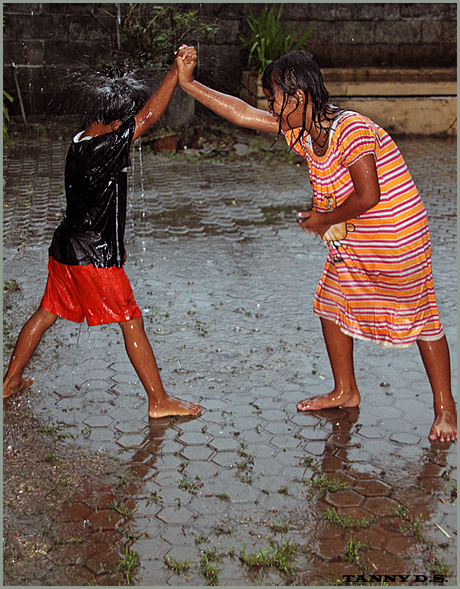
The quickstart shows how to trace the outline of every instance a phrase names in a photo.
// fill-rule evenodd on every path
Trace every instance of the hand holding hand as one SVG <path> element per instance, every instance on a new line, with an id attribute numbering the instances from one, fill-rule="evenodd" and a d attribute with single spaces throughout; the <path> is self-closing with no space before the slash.
<path id="1" fill-rule="evenodd" d="M 193 72 L 195 68 L 197 59 L 197 54 L 195 48 L 190 46 L 183 45 L 176 51 L 176 62 L 178 69 L 179 84 L 183 85 L 182 84 L 193 81 Z"/>
<path id="2" fill-rule="evenodd" d="M 331 226 L 331 224 L 327 222 L 327 213 L 319 213 L 314 210 L 308 211 L 302 211 L 297 214 L 299 224 L 304 231 L 308 233 L 318 235 L 322 238 L 325 233 Z"/>

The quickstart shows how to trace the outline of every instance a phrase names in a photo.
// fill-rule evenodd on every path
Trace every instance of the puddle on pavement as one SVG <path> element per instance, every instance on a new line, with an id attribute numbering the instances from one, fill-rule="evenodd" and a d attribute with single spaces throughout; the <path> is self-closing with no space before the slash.
<path id="1" fill-rule="evenodd" d="M 60 320 L 46 336 L 31 363 L 35 386 L 4 405 L 5 538 L 4 543 L 4 580 L 9 584 L 123 584 L 160 585 L 331 584 L 349 574 L 357 584 L 375 575 L 390 575 L 385 584 L 400 585 L 391 575 L 409 575 L 411 584 L 431 585 L 435 574 L 447 576 L 444 585 L 456 585 L 456 445 L 430 443 L 426 437 L 432 420 L 430 391 L 416 349 L 398 352 L 356 342 L 356 373 L 364 394 L 360 409 L 298 414 L 294 404 L 306 395 L 327 392 L 331 377 L 319 327 L 310 309 L 325 257 L 324 244 L 299 232 L 293 211 L 308 206 L 309 190 L 305 168 L 246 164 L 185 163 L 144 154 L 141 179 L 133 176 L 127 227 L 128 273 L 169 393 L 201 404 L 204 410 L 199 419 L 148 421 L 146 397 L 127 358 L 118 325 L 87 329 Z M 47 245 L 62 213 L 62 163 L 68 143 L 43 139 L 20 150 L 4 150 L 4 281 L 17 281 L 21 289 L 5 293 L 6 351 L 26 316 L 38 305 L 46 279 Z M 456 329 L 447 319 L 456 315 L 455 283 L 456 179 L 450 164 L 433 191 L 432 163 L 426 166 L 426 152 L 455 161 L 456 143 L 447 141 L 435 152 L 432 139 L 404 139 L 401 146 L 429 210 L 438 301 L 451 348 L 454 382 L 456 375 Z"/>

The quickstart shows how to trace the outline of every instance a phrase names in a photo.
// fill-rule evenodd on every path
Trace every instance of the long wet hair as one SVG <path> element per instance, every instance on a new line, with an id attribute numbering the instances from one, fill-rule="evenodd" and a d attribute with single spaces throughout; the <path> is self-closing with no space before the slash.
<path id="1" fill-rule="evenodd" d="M 262 77 L 262 85 L 269 93 L 268 103 L 271 107 L 275 99 L 275 90 L 281 91 L 283 95 L 283 101 L 280 115 L 282 116 L 290 97 L 295 99 L 298 107 L 300 102 L 296 92 L 299 88 L 304 92 L 306 100 L 303 107 L 302 127 L 296 142 L 307 132 L 308 134 L 314 124 L 317 129 L 327 129 L 323 125 L 322 118 L 330 123 L 344 110 L 329 104 L 330 96 L 325 87 L 320 68 L 309 54 L 303 51 L 291 51 L 281 56 L 267 66 Z M 306 130 L 306 112 L 310 95 L 312 103 L 312 119 L 310 128 Z M 281 134 L 281 118 L 278 134 Z"/>
<path id="2" fill-rule="evenodd" d="M 124 121 L 131 116 L 137 114 L 147 101 L 149 94 L 145 84 L 132 72 L 128 72 L 117 66 L 105 66 L 95 71 L 78 72 L 74 74 L 69 86 L 74 95 L 73 99 L 75 103 L 74 108 L 83 117 L 83 126 L 96 121 L 107 125 L 113 121 L 118 120 Z"/>

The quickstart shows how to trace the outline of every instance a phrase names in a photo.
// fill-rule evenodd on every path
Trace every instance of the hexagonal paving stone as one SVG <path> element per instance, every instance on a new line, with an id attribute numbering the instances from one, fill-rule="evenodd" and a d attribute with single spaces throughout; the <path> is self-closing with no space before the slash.
<path id="1" fill-rule="evenodd" d="M 84 376 L 88 381 L 105 382 L 110 378 L 110 374 L 107 371 L 107 366 L 102 366 L 98 368 L 90 368 L 84 371 Z"/>
<path id="2" fill-rule="evenodd" d="M 355 491 L 351 489 L 343 489 L 332 493 L 328 493 L 325 498 L 326 502 L 336 507 L 341 507 L 360 506 L 363 502 L 363 497 Z"/>
<path id="3" fill-rule="evenodd" d="M 304 427 L 315 427 L 320 423 L 321 419 L 316 415 L 309 412 L 299 412 L 289 417 L 289 421 L 294 424 Z"/>
<path id="4" fill-rule="evenodd" d="M 141 422 L 137 419 L 133 420 L 128 420 L 119 422 L 115 427 L 116 430 L 122 433 L 136 433 L 143 434 L 145 439 L 148 435 L 148 429 L 145 424 Z"/>
<path id="5" fill-rule="evenodd" d="M 239 441 L 233 437 L 234 438 L 226 437 L 213 437 L 213 439 L 208 443 L 209 447 L 217 451 L 227 451 L 236 450 L 240 445 Z"/>
<path id="6" fill-rule="evenodd" d="M 212 437 L 201 432 L 195 432 L 181 432 L 176 439 L 185 445 L 192 445 L 205 444 L 212 439 Z"/>
<path id="7" fill-rule="evenodd" d="M 253 401 L 249 404 L 255 409 L 260 410 L 268 410 L 275 409 L 284 411 L 284 409 L 287 403 L 286 400 L 279 398 L 273 398 L 273 391 L 270 396 L 266 397 L 261 397 L 259 396 Z"/>
<path id="8" fill-rule="evenodd" d="M 170 507 L 163 507 L 155 516 L 162 521 L 168 524 L 185 524 L 191 520 L 195 515 L 186 507 L 181 507 L 177 509 Z"/>
<path id="9" fill-rule="evenodd" d="M 214 480 L 220 472 L 220 468 L 215 464 L 209 461 L 201 462 L 193 462 L 193 461 L 186 465 L 183 474 L 189 479 L 194 479 L 198 476 L 205 481 L 215 482 Z"/>
<path id="10" fill-rule="evenodd" d="M 139 447 L 143 444 L 145 440 L 145 436 L 138 434 L 126 434 L 121 436 L 118 440 L 116 440 L 117 444 L 118 444 L 124 448 L 135 448 Z"/>
<path id="11" fill-rule="evenodd" d="M 284 411 L 276 409 L 267 409 L 261 411 L 258 415 L 260 418 L 272 423 L 276 421 L 285 421 L 288 415 Z"/>
<path id="12" fill-rule="evenodd" d="M 411 433 L 407 432 L 395 432 L 390 435 L 390 439 L 395 442 L 408 445 L 416 445 L 420 443 L 421 439 L 420 437 Z"/>
<path id="13" fill-rule="evenodd" d="M 114 419 L 108 415 L 92 415 L 88 417 L 82 422 L 92 428 L 107 427 L 114 423 Z"/>
<path id="14" fill-rule="evenodd" d="M 292 424 L 288 422 L 283 422 L 280 421 L 276 422 L 270 422 L 265 425 L 264 430 L 275 435 L 292 434 L 295 430 Z"/>
<path id="15" fill-rule="evenodd" d="M 373 515 L 378 516 L 386 515 L 391 514 L 395 510 L 399 509 L 399 504 L 391 498 L 387 497 L 372 497 L 366 499 L 362 507 Z"/>
<path id="16" fill-rule="evenodd" d="M 355 484 L 354 489 L 361 494 L 367 497 L 380 497 L 389 496 L 392 491 L 391 487 L 381 481 L 375 480 L 369 479 L 371 480 L 362 480 Z"/>
<path id="17" fill-rule="evenodd" d="M 234 467 L 239 460 L 241 459 L 236 452 L 228 451 L 219 451 L 213 456 L 211 460 L 216 464 L 223 467 Z"/>
<path id="18" fill-rule="evenodd" d="M 117 405 L 114 410 L 110 412 L 111 416 L 120 423 L 132 421 L 137 421 L 140 423 L 143 416 L 147 415 L 147 404 L 145 401 L 145 415 L 138 409 L 131 409 L 121 406 L 117 401 Z M 142 424 L 143 428 L 146 424 Z"/>
<path id="19" fill-rule="evenodd" d="M 367 439 L 377 439 L 386 438 L 387 436 L 386 432 L 374 426 L 362 426 L 356 434 L 360 436 Z"/>
<path id="20" fill-rule="evenodd" d="M 210 457 L 214 455 L 214 450 L 206 446 L 200 445 L 194 445 L 192 446 L 187 446 L 181 450 L 181 455 L 188 460 L 192 460 L 205 461 L 209 459 Z"/>
<path id="21" fill-rule="evenodd" d="M 142 561 L 150 559 L 160 559 L 165 556 L 170 548 L 171 547 L 164 542 L 153 537 L 143 537 L 134 541 L 134 542 L 131 548 L 132 552 L 138 552 L 138 554 L 142 554 Z M 149 526 L 153 529 L 154 524 L 150 523 Z"/>
<path id="22" fill-rule="evenodd" d="M 386 420 L 394 418 L 402 417 L 403 413 L 400 409 L 386 405 L 382 406 L 377 407 L 371 406 L 368 407 L 369 414 L 379 418 L 379 420 Z"/>
<path id="23" fill-rule="evenodd" d="M 209 497 L 196 496 L 192 497 L 191 501 L 188 507 L 194 512 L 201 521 L 206 517 L 210 518 L 210 521 L 215 521 L 214 517 L 227 513 L 229 508 L 229 502 L 220 500 L 213 495 Z"/>
<path id="24" fill-rule="evenodd" d="M 257 416 L 249 417 L 242 417 L 234 412 L 235 417 L 234 421 L 236 429 L 241 432 L 243 436 L 245 432 L 254 430 L 259 427 L 260 428 L 266 423 Z"/>
<path id="25" fill-rule="evenodd" d="M 99 427 L 92 429 L 89 435 L 90 440 L 97 443 L 104 443 L 104 448 L 106 451 L 106 443 L 110 441 L 115 441 L 115 437 L 114 433 L 111 429 Z"/>
<path id="26" fill-rule="evenodd" d="M 87 391 L 101 391 L 99 390 L 106 391 L 110 386 L 110 380 L 106 374 L 106 378 L 88 379 L 79 385 L 82 393 L 87 394 Z M 86 373 L 85 376 L 86 378 Z"/>
<path id="27" fill-rule="evenodd" d="M 110 376 L 110 380 L 114 382 L 118 385 L 118 384 L 137 385 L 139 382 L 139 378 L 134 371 L 127 373 L 121 372 L 117 372 Z"/>
<path id="28" fill-rule="evenodd" d="M 321 456 L 325 451 L 325 446 L 324 442 L 318 441 L 308 441 L 304 446 L 304 451 L 308 454 L 315 456 Z"/>
<path id="29" fill-rule="evenodd" d="M 223 399 L 209 398 L 207 399 L 205 398 L 200 400 L 200 405 L 205 409 L 210 412 L 215 413 L 221 412 L 228 408 L 229 404 L 229 400 Z"/>

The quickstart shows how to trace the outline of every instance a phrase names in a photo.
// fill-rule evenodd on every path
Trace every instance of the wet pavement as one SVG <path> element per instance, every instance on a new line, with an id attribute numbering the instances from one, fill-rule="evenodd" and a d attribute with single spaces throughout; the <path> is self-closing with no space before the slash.
<path id="1" fill-rule="evenodd" d="M 356 373 L 363 400 L 359 408 L 298 414 L 295 403 L 306 396 L 327 393 L 333 383 L 318 319 L 313 316 L 312 299 L 327 255 L 323 242 L 300 232 L 294 211 L 309 207 L 311 194 L 306 167 L 281 163 L 253 163 L 242 157 L 208 161 L 157 156 L 134 148 L 126 237 L 128 274 L 168 393 L 203 405 L 203 414 L 197 419 L 148 420 L 146 396 L 127 357 L 118 325 L 87 328 L 61 320 L 47 333 L 30 365 L 36 382 L 31 389 L 4 403 L 4 447 L 5 481 L 4 582 L 11 585 L 121 584 L 150 585 L 322 585 L 346 583 L 375 584 L 456 585 L 456 445 L 427 440 L 433 418 L 432 397 L 417 348 L 395 352 L 358 340 L 355 346 Z M 46 283 L 48 244 L 63 212 L 63 164 L 68 141 L 43 135 L 20 141 L 4 150 L 4 279 L 7 283 L 4 329 L 7 350 L 28 315 L 38 306 Z M 404 138 L 398 141 L 427 208 L 432 239 L 434 277 L 440 313 L 450 346 L 454 391 L 457 371 L 456 286 L 456 139 Z M 42 507 L 19 512 L 21 471 L 28 482 L 23 492 L 42 486 Z M 20 420 L 32 424 L 51 447 L 35 458 Z M 34 475 L 39 462 L 49 470 Z"/>

